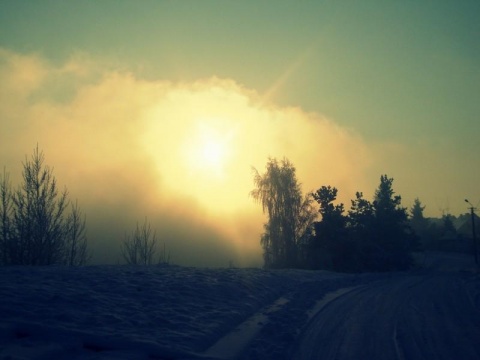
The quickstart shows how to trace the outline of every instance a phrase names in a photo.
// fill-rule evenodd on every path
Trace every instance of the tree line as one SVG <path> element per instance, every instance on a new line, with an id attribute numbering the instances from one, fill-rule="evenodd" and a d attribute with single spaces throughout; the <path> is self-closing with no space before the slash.
<path id="1" fill-rule="evenodd" d="M 443 214 L 441 218 L 436 219 L 432 219 L 424 217 L 423 212 L 425 208 L 417 197 L 410 211 L 410 224 L 413 229 L 419 238 L 422 249 L 432 251 L 439 251 L 462 252 L 470 253 L 474 250 L 472 234 L 472 219 L 471 214 L 464 214 L 456 217 L 448 213 L 448 211 L 442 210 Z M 479 220 L 478 216 L 474 215 L 474 220 L 477 224 Z"/>
<path id="2" fill-rule="evenodd" d="M 261 239 L 265 268 L 303 268 L 353 272 L 366 271 L 386 271 L 407 269 L 413 265 L 412 253 L 420 248 L 419 239 L 410 225 L 407 209 L 401 206 L 401 196 L 395 194 L 393 187 L 393 179 L 384 174 L 380 178 L 380 183 L 375 192 L 373 202 L 365 199 L 362 192 L 357 192 L 347 212 L 343 203 L 335 203 L 338 193 L 338 189 L 329 185 L 322 186 L 314 192 L 302 195 L 295 168 L 288 159 L 269 159 L 263 174 L 254 169 L 254 190 L 250 193 L 254 199 L 261 203 L 263 210 L 268 216 Z"/>
<path id="3" fill-rule="evenodd" d="M 365 199 L 362 192 L 357 192 L 347 212 L 343 203 L 337 203 L 338 189 L 327 184 L 313 192 L 303 195 L 292 163 L 286 158 L 282 160 L 269 159 L 263 174 L 254 168 L 254 188 L 250 195 L 262 205 L 263 210 L 268 216 L 260 241 L 263 250 L 264 266 L 268 268 L 303 268 L 353 272 L 364 271 L 384 271 L 408 269 L 413 263 L 412 252 L 421 249 L 435 249 L 436 238 L 457 233 L 449 215 L 443 217 L 443 226 L 429 223 L 423 216 L 424 206 L 416 199 L 409 215 L 406 208 L 401 206 L 401 196 L 394 194 L 393 179 L 383 174 L 372 201 Z M 15 190 L 12 186 L 8 174 L 4 169 L 0 184 L 0 265 L 85 265 L 91 256 L 86 235 L 86 217 L 76 201 L 70 201 L 67 190 L 59 190 L 52 168 L 44 165 L 44 154 L 36 146 L 32 156 L 23 163 L 22 182 Z M 136 265 L 169 264 L 170 260 L 164 245 L 162 251 L 157 251 L 158 243 L 155 233 L 146 219 L 125 237 L 120 250 L 125 263 Z"/>

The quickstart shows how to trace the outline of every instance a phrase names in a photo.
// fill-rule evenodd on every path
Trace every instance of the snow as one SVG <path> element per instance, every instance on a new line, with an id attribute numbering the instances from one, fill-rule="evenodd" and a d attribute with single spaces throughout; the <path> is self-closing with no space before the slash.
<path id="1" fill-rule="evenodd" d="M 393 274 L 371 274 L 353 275 L 301 270 L 219 269 L 180 267 L 107 265 L 79 267 L 0 267 L 0 359 L 239 359 L 273 359 L 286 358 L 286 352 L 297 339 L 309 321 L 330 302 L 359 286 L 397 275 Z M 472 302 L 480 309 L 479 275 L 468 268 Z M 433 256 L 423 260 L 426 267 L 433 267 L 442 261 Z M 453 265 L 455 259 L 446 259 Z M 453 271 L 466 270 L 464 266 Z"/>

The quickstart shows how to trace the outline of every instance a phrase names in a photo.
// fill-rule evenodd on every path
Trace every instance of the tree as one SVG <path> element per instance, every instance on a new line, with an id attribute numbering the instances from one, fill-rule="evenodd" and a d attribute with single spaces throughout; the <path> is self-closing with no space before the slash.
<path id="1" fill-rule="evenodd" d="M 315 213 L 312 204 L 312 199 L 308 194 L 303 198 L 300 186 L 296 177 L 296 168 L 285 158 L 280 162 L 275 159 L 270 158 L 266 166 L 266 172 L 261 174 L 253 168 L 255 189 L 251 192 L 251 196 L 262 204 L 262 210 L 268 214 L 268 222 L 263 226 L 265 230 L 261 237 L 261 242 L 264 252 L 264 259 L 265 267 L 281 268 L 286 267 L 293 267 L 298 265 L 299 254 L 298 252 L 299 244 L 306 235 L 315 217 Z"/>
<path id="2" fill-rule="evenodd" d="M 56 180 L 50 167 L 44 165 L 44 155 L 37 146 L 30 159 L 26 158 L 23 167 L 22 177 L 23 183 L 13 192 L 11 188 L 8 175 L 5 171 L 0 186 L 0 208 L 1 224 L 0 244 L 1 262 L 5 265 L 44 265 L 61 264 L 78 265 L 85 264 L 87 257 L 87 245 L 85 235 L 85 219 L 81 220 L 81 213 L 76 203 L 72 208 L 72 214 L 67 214 L 69 203 L 67 189 L 59 192 Z"/>
<path id="3" fill-rule="evenodd" d="M 158 259 L 158 265 L 170 265 L 170 252 L 167 253 L 166 249 L 166 245 L 164 241 L 163 245 L 163 249 L 160 250 L 160 253 Z"/>
<path id="4" fill-rule="evenodd" d="M 329 186 L 323 186 L 312 195 L 318 204 L 321 221 L 314 223 L 314 233 L 310 240 L 309 247 L 313 260 L 309 265 L 313 267 L 348 272 L 402 270 L 408 268 L 412 263 L 411 252 L 417 249 L 416 237 L 409 225 L 406 209 L 401 206 L 401 197 L 395 194 L 393 190 L 393 179 L 382 174 L 373 202 L 366 200 L 361 192 L 357 192 L 347 216 L 344 215 L 344 204 L 334 204 L 338 192 L 336 188 Z"/>
<path id="5" fill-rule="evenodd" d="M 424 216 L 423 213 L 426 206 L 422 206 L 422 204 L 419 198 L 415 198 L 414 203 L 411 208 L 410 211 L 410 222 L 411 224 L 414 229 L 419 229 L 419 230 L 426 227 L 427 225 L 427 220 Z"/>
<path id="6" fill-rule="evenodd" d="M 415 198 L 414 202 L 410 210 L 410 218 L 409 222 L 411 227 L 417 236 L 418 236 L 422 243 L 423 247 L 425 247 L 429 241 L 428 236 L 429 222 L 427 218 L 425 218 L 423 213 L 426 206 L 422 206 L 422 204 L 419 198 Z"/>
<path id="7" fill-rule="evenodd" d="M 311 248 L 313 259 L 313 263 L 311 264 L 314 268 L 318 268 L 321 264 L 325 267 L 334 270 L 339 270 L 343 267 L 345 260 L 344 255 L 349 251 L 347 241 L 347 236 L 345 227 L 346 223 L 346 219 L 344 215 L 344 204 L 339 204 L 335 205 L 332 203 L 336 200 L 338 191 L 335 187 L 327 186 L 321 186 L 313 195 L 314 200 L 318 203 L 321 217 L 321 221 L 314 223 L 315 234 L 312 240 L 312 244 Z"/>
<path id="8" fill-rule="evenodd" d="M 442 232 L 443 230 L 443 236 L 457 237 L 457 230 L 454 225 L 451 214 L 448 213 L 442 216 L 443 227 Z"/>
<path id="9" fill-rule="evenodd" d="M 402 270 L 411 266 L 413 260 L 410 253 L 418 247 L 416 239 L 408 223 L 408 217 L 407 210 L 401 206 L 401 196 L 395 194 L 393 190 L 393 178 L 388 178 L 387 175 L 382 175 L 380 179 L 380 184 L 375 193 L 373 204 L 374 214 L 375 214 L 372 238 L 378 246 L 379 251 L 375 258 L 374 270 L 384 271 L 389 270 Z"/>
<path id="10" fill-rule="evenodd" d="M 149 224 L 146 218 L 144 224 L 140 227 L 137 221 L 135 230 L 129 235 L 125 235 L 125 239 L 123 243 L 122 252 L 123 257 L 127 264 L 134 265 L 151 265 L 156 249 L 156 244 L 157 240 L 155 230 L 152 234 L 150 223 Z"/>
<path id="11" fill-rule="evenodd" d="M 363 198 L 363 192 L 356 192 L 356 196 L 355 200 L 351 200 L 351 207 L 348 213 L 348 227 L 352 229 L 363 237 L 367 237 L 368 230 L 372 228 L 375 211 L 373 204 L 369 201 Z"/>
<path id="12" fill-rule="evenodd" d="M 57 184 L 52 169 L 44 165 L 44 154 L 36 147 L 31 160 L 26 159 L 23 171 L 23 184 L 13 194 L 12 200 L 14 205 L 13 216 L 15 243 L 12 250 L 11 257 L 12 264 L 45 265 L 58 264 L 64 261 L 64 247 L 68 229 L 65 216 L 65 211 L 68 205 L 67 190 L 58 193 Z"/>
<path id="13" fill-rule="evenodd" d="M 11 245 L 12 236 L 11 232 L 12 230 L 12 226 L 11 222 L 13 211 L 12 195 L 9 178 L 9 175 L 4 168 L 2 179 L 0 183 L 0 263 L 6 264 L 9 263 L 10 254 L 9 249 Z"/>
<path id="14" fill-rule="evenodd" d="M 411 208 L 410 210 L 411 218 L 412 220 L 416 220 L 419 222 L 421 222 L 425 220 L 423 213 L 426 207 L 427 206 L 422 206 L 422 204 L 418 197 L 414 199 L 414 203 Z"/>
<path id="15" fill-rule="evenodd" d="M 363 192 L 356 192 L 355 199 L 351 201 L 351 207 L 348 213 L 347 220 L 347 228 L 351 242 L 352 251 L 354 252 L 352 263 L 350 267 L 353 270 L 358 271 L 367 270 L 373 267 L 375 257 L 378 252 L 379 247 L 374 240 L 375 214 L 375 210 L 372 203 L 363 197 Z"/>
<path id="16" fill-rule="evenodd" d="M 68 233 L 66 246 L 65 263 L 71 266 L 85 265 L 90 257 L 88 250 L 86 232 L 86 219 L 76 201 L 75 204 L 72 204 L 70 217 L 69 215 L 67 223 L 68 229 Z"/>

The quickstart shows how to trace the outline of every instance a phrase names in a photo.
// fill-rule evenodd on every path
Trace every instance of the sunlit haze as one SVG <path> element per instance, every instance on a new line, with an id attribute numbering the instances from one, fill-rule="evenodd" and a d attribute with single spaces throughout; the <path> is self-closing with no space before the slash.
<path id="1" fill-rule="evenodd" d="M 348 207 L 357 190 L 371 198 L 382 173 L 394 178 L 394 190 L 402 196 L 403 206 L 410 207 L 417 196 L 426 207 L 426 215 L 438 217 L 447 212 L 457 215 L 466 212 L 465 197 L 475 204 L 480 200 L 478 150 L 480 130 L 480 82 L 479 3 L 470 0 L 445 4 L 372 4 L 348 2 L 227 2 L 205 1 L 157 2 L 31 2 L 1 1 L 0 8 L 0 166 L 5 167 L 15 185 L 20 181 L 22 163 L 38 144 L 60 185 L 67 187 L 70 197 L 78 200 L 87 217 L 87 233 L 94 252 L 93 262 L 120 262 L 119 248 L 125 234 L 146 216 L 170 252 L 173 263 L 218 266 L 256 266 L 262 263 L 259 239 L 265 217 L 260 206 L 248 195 L 253 187 L 252 167 L 262 171 L 269 157 L 287 158 L 295 165 L 304 193 L 328 184 L 339 188 L 339 200 Z"/>

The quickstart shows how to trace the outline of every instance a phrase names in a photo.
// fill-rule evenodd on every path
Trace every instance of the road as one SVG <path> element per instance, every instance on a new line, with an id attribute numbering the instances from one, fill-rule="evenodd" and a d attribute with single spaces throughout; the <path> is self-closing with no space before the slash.
<path id="1" fill-rule="evenodd" d="M 395 274 L 387 275 L 381 280 L 358 287 L 334 299 L 324 306 L 307 325 L 298 343 L 294 348 L 291 358 L 299 360 L 317 359 L 370 359 L 480 359 L 480 292 L 478 275 L 464 273 L 458 272 L 434 272 Z"/>

